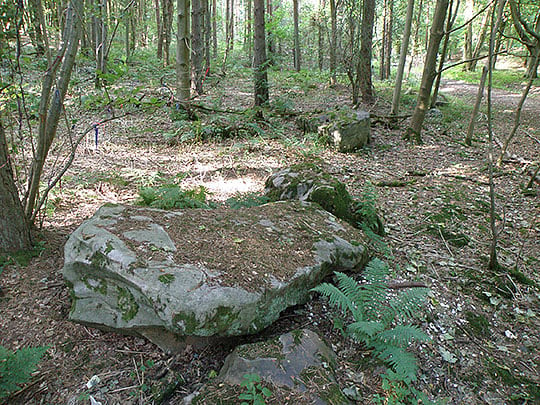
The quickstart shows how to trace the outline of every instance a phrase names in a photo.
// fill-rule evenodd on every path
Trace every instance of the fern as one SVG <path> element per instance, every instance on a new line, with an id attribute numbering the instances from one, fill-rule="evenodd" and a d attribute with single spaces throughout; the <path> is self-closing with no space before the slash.
<path id="1" fill-rule="evenodd" d="M 426 297 L 427 289 L 412 289 L 393 296 L 388 287 L 387 280 L 389 268 L 386 263 L 378 259 L 373 259 L 367 266 L 364 272 L 365 284 L 361 284 L 343 273 L 335 272 L 338 282 L 338 287 L 328 283 L 324 283 L 312 289 L 329 298 L 329 302 L 354 319 L 344 330 L 346 335 L 374 350 L 374 354 L 390 367 L 388 376 L 395 377 L 398 381 L 407 385 L 415 381 L 418 368 L 415 356 L 406 349 L 412 341 L 430 341 L 429 336 L 416 326 L 408 324 L 410 320 L 418 312 Z M 346 320 L 342 319 L 339 324 L 345 324 Z"/>
<path id="2" fill-rule="evenodd" d="M 31 378 L 31 374 L 36 368 L 38 363 L 43 355 L 48 349 L 48 347 L 22 348 L 12 353 L 4 347 L 0 345 L 0 399 L 7 397 L 14 392 L 20 389 L 20 386 L 28 382 Z"/>
<path id="3" fill-rule="evenodd" d="M 206 201 L 207 190 L 202 186 L 196 189 L 186 190 L 182 190 L 178 184 L 165 184 L 157 188 L 151 187 L 144 187 L 139 190 L 139 194 L 140 198 L 139 203 L 142 205 L 150 206 L 155 208 L 166 209 L 206 208 L 204 209 L 212 208 L 212 204 Z"/>

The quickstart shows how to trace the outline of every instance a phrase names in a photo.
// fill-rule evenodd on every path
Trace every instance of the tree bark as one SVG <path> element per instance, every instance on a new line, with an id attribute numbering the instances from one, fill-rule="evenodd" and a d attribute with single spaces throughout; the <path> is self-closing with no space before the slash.
<path id="1" fill-rule="evenodd" d="M 439 62 L 435 82 L 433 86 L 432 96 L 431 97 L 430 108 L 435 108 L 437 102 L 444 64 L 446 61 L 448 46 L 452 27 L 455 21 L 459 7 L 459 0 L 456 3 L 455 11 L 453 8 L 453 0 L 449 0 L 449 5 L 448 9 L 446 26 L 442 49 L 440 53 Z"/>
<path id="2" fill-rule="evenodd" d="M 433 20 L 430 32 L 429 43 L 424 63 L 424 68 L 422 76 L 421 84 L 418 95 L 415 110 L 411 119 L 410 125 L 403 139 L 410 140 L 412 137 L 417 144 L 422 144 L 421 132 L 426 112 L 429 107 L 429 101 L 432 87 L 436 74 L 436 65 L 439 46 L 444 33 L 444 27 L 449 0 L 437 0 L 433 17 Z"/>
<path id="3" fill-rule="evenodd" d="M 190 37 L 190 0 L 177 0 L 177 41 L 176 64 L 177 94 L 178 101 L 189 102 L 191 96 L 190 65 L 190 53 L 189 49 Z"/>
<path id="4" fill-rule="evenodd" d="M 410 36 L 413 15 L 414 5 L 414 0 L 408 0 L 404 31 L 400 51 L 400 56 L 397 73 L 396 74 L 396 80 L 393 93 L 392 107 L 391 112 L 393 115 L 397 115 L 399 111 L 400 97 L 404 71 Z"/>
<path id="5" fill-rule="evenodd" d="M 160 13 L 160 0 L 154 0 L 155 5 L 155 9 L 157 36 L 157 57 L 160 61 L 163 57 L 163 30 L 162 21 Z"/>
<path id="6" fill-rule="evenodd" d="M 538 78 L 538 56 L 540 53 L 540 8 L 536 11 L 536 15 L 532 26 L 524 20 L 520 10 L 519 5 L 515 0 L 510 0 L 510 5 L 513 24 L 521 42 L 525 45 L 529 53 L 527 60 L 527 68 L 526 77 Z"/>
<path id="7" fill-rule="evenodd" d="M 212 37 L 213 57 L 217 58 L 218 45 L 217 40 L 217 0 L 212 0 Z"/>
<path id="8" fill-rule="evenodd" d="M 203 45 L 202 31 L 203 26 L 202 21 L 202 0 L 192 0 L 192 12 L 191 16 L 192 20 L 191 41 L 191 51 L 192 83 L 193 90 L 198 94 L 202 94 L 202 78 L 203 70 L 202 65 L 204 48 Z"/>
<path id="9" fill-rule="evenodd" d="M 301 59 L 300 50 L 299 27 L 299 0 L 293 0 L 293 13 L 294 35 L 294 68 L 298 73 L 301 69 Z"/>
<path id="10" fill-rule="evenodd" d="M 94 16 L 95 48 L 96 67 L 95 82 L 95 88 L 101 88 L 102 84 L 101 74 L 106 73 L 107 57 L 108 52 L 107 45 L 108 28 L 107 23 L 107 4 L 105 0 L 97 0 L 97 15 Z"/>
<path id="11" fill-rule="evenodd" d="M 324 11 L 326 4 L 326 0 L 319 0 L 319 4 L 317 17 L 318 45 L 318 67 L 319 71 L 322 71 L 324 66 L 324 54 L 323 50 L 324 46 L 324 28 L 323 24 L 324 20 Z"/>
<path id="12" fill-rule="evenodd" d="M 493 5 L 485 12 L 485 13 L 481 23 L 480 33 L 477 39 L 472 55 L 472 59 L 467 66 L 469 71 L 475 71 L 480 53 L 486 37 L 488 25 L 489 18 Z"/>
<path id="13" fill-rule="evenodd" d="M 32 245 L 30 229 L 20 201 L 14 180 L 10 157 L 6 138 L 2 122 L 0 117 L 0 218 L 0 253 L 4 253 L 21 250 L 26 250 L 30 249 Z"/>
<path id="14" fill-rule="evenodd" d="M 265 38 L 265 21 L 264 0 L 254 0 L 254 99 L 255 106 L 261 106 L 268 102 L 269 98 L 267 71 L 266 41 Z"/>
<path id="15" fill-rule="evenodd" d="M 386 80 L 390 78 L 391 68 L 392 41 L 393 29 L 393 0 L 385 0 L 384 8 L 383 25 L 383 35 L 381 47 L 380 62 L 380 68 L 379 72 L 380 80 Z"/>
<path id="16" fill-rule="evenodd" d="M 336 84 L 336 73 L 337 59 L 336 55 L 337 41 L 337 15 L 336 0 L 330 0 L 330 7 L 331 27 L 330 42 L 329 57 L 330 81 L 331 86 Z"/>
<path id="17" fill-rule="evenodd" d="M 372 43 L 374 19 L 375 7 L 375 0 L 364 0 L 362 10 L 361 42 L 360 47 L 359 74 L 359 86 L 363 102 L 367 104 L 372 104 L 374 100 L 373 96 L 372 75 L 372 69 L 371 65 L 372 61 Z"/>
<path id="18" fill-rule="evenodd" d="M 172 30 L 173 8 L 173 0 L 161 0 L 162 6 L 162 11 L 161 15 L 162 21 L 163 48 L 163 61 L 165 66 L 168 66 L 170 62 L 170 47 L 172 36 Z"/>

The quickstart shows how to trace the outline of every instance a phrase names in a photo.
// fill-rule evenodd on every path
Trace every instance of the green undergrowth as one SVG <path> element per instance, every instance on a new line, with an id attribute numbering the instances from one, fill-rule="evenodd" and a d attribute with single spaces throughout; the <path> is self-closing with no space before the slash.
<path id="1" fill-rule="evenodd" d="M 177 184 L 165 184 L 155 187 L 144 187 L 139 190 L 139 198 L 138 202 L 140 205 L 169 210 L 172 209 L 179 209 L 200 208 L 209 209 L 214 207 L 213 203 L 207 200 L 208 193 L 206 188 L 202 186 L 192 189 L 184 190 Z"/>
<path id="2" fill-rule="evenodd" d="M 386 392 L 386 398 L 379 398 L 380 402 L 396 404 L 413 403 L 420 399 L 425 400 L 424 395 L 413 387 L 417 379 L 418 365 L 415 357 L 408 349 L 413 342 L 430 342 L 429 336 L 413 323 L 414 318 L 419 314 L 428 292 L 426 288 L 416 288 L 398 292 L 391 291 L 388 284 L 389 265 L 378 259 L 373 259 L 367 266 L 363 274 L 366 283 L 360 283 L 348 275 L 336 272 L 338 286 L 328 283 L 324 283 L 312 289 L 328 298 L 329 302 L 339 310 L 335 323 L 336 327 L 347 337 L 365 345 L 372 350 L 375 357 L 386 365 L 387 369 L 383 375 L 383 388 Z"/>
<path id="3" fill-rule="evenodd" d="M 0 345 L 0 403 L 13 393 L 17 391 L 25 384 L 30 381 L 39 361 L 48 349 L 48 347 L 44 347 L 22 348 L 13 352 Z"/>

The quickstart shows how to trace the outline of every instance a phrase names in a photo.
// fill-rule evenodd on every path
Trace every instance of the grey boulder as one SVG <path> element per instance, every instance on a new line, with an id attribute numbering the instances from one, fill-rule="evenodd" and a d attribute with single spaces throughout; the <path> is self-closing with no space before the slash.
<path id="1" fill-rule="evenodd" d="M 276 320 L 284 309 L 308 301 L 310 289 L 335 270 L 360 269 L 368 259 L 361 232 L 316 206 L 296 201 L 288 201 L 237 210 L 222 208 L 210 210 L 194 209 L 171 211 L 123 206 L 104 206 L 72 233 L 66 244 L 63 273 L 72 297 L 71 320 L 103 329 L 144 336 L 165 350 L 177 350 L 189 343 L 204 343 L 210 339 L 257 333 Z"/>

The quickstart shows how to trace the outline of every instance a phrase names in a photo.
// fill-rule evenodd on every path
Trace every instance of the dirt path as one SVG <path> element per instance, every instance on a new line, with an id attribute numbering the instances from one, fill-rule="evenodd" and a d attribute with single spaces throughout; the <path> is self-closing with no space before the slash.
<path id="1" fill-rule="evenodd" d="M 478 91 L 478 85 L 464 82 L 459 80 L 443 80 L 441 90 L 444 94 L 457 97 L 463 98 L 475 101 Z M 492 99 L 494 104 L 500 109 L 515 109 L 521 97 L 521 92 L 517 92 L 516 90 L 506 90 L 494 88 L 492 91 Z M 532 86 L 524 106 L 523 111 L 536 113 L 540 112 L 540 86 Z M 525 88 L 525 82 L 521 87 Z"/>

